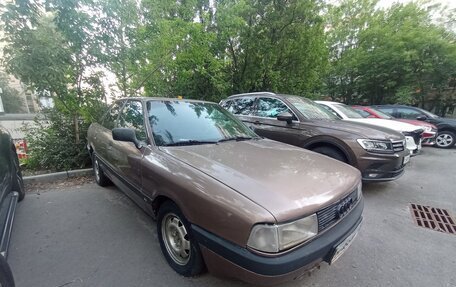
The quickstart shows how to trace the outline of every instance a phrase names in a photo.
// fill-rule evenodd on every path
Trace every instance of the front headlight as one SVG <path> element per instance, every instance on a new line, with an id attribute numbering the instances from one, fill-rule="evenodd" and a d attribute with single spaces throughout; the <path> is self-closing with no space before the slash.
<path id="1" fill-rule="evenodd" d="M 433 129 L 429 126 L 420 126 L 424 131 L 429 132 Z"/>
<path id="2" fill-rule="evenodd" d="M 270 253 L 282 251 L 297 245 L 317 235 L 318 231 L 318 222 L 316 213 L 304 218 L 288 223 L 276 225 L 260 224 L 254 226 L 249 237 L 247 244 L 250 247 L 257 250 Z"/>
<path id="3" fill-rule="evenodd" d="M 357 188 L 357 201 L 359 201 L 362 196 L 362 183 L 360 182 Z"/>
<path id="4" fill-rule="evenodd" d="M 358 142 L 365 150 L 373 152 L 387 153 L 391 153 L 395 151 L 393 149 L 392 142 L 390 141 L 384 141 L 365 139 L 357 139 Z"/>

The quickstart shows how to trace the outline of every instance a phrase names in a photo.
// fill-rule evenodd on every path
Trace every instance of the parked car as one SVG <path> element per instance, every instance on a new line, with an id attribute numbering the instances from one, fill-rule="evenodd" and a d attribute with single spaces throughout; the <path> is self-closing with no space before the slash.
<path id="1" fill-rule="evenodd" d="M 234 95 L 222 101 L 221 105 L 240 119 L 259 135 L 264 137 L 321 153 L 349 164 L 361 170 L 363 180 L 370 181 L 385 181 L 397 179 L 403 174 L 405 166 L 410 158 L 409 152 L 404 147 L 406 138 L 401 134 L 389 129 L 373 127 L 368 125 L 343 121 L 310 100 L 296 96 L 262 92 Z"/>
<path id="2" fill-rule="evenodd" d="M 364 118 L 377 118 L 384 119 L 395 120 L 403 122 L 414 125 L 423 129 L 424 131 L 422 137 L 423 138 L 422 145 L 435 145 L 435 140 L 437 133 L 437 127 L 430 123 L 423 121 L 416 120 L 410 119 L 399 119 L 385 113 L 372 107 L 366 106 L 352 106 L 352 108 L 359 112 Z"/>
<path id="3" fill-rule="evenodd" d="M 376 105 L 375 108 L 396 118 L 405 119 L 414 119 L 428 122 L 437 126 L 438 130 L 436 138 L 436 146 L 442 148 L 449 148 L 453 147 L 456 143 L 456 119 L 440 117 L 430 112 L 420 108 L 410 106 L 402 105 Z"/>
<path id="4" fill-rule="evenodd" d="M 25 194 L 21 171 L 18 158 L 16 153 L 16 149 L 10 134 L 0 126 L 0 287 L 13 287 L 14 283 L 13 276 L 7 262 L 8 249 L 13 225 L 14 216 L 18 201 L 20 201 L 24 198 Z"/>
<path id="5" fill-rule="evenodd" d="M 424 130 L 423 128 L 418 128 L 415 126 L 410 124 L 387 120 L 372 118 L 365 118 L 360 115 L 357 111 L 350 107 L 344 104 L 336 102 L 326 101 L 315 101 L 319 104 L 343 120 L 348 121 L 370 124 L 372 126 L 388 128 L 397 131 L 401 133 L 405 136 L 406 142 L 406 147 L 410 152 L 411 155 L 417 155 L 422 147 L 423 134 Z"/>
<path id="6" fill-rule="evenodd" d="M 88 148 L 92 158 L 97 183 L 102 186 L 113 182 L 157 221 L 158 239 L 164 256 L 171 267 L 178 273 L 185 276 L 197 275 L 207 267 L 212 273 L 236 278 L 256 284 L 275 283 L 295 278 L 322 261 L 333 262 L 344 252 L 358 231 L 362 218 L 363 203 L 360 172 L 352 167 L 322 155 L 259 137 L 219 105 L 209 102 L 163 98 L 129 98 L 115 102 L 100 123 L 93 123 L 88 129 Z"/>

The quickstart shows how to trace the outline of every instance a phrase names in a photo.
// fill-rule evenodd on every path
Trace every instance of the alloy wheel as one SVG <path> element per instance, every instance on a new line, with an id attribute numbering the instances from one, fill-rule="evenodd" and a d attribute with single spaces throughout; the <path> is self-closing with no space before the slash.
<path id="1" fill-rule="evenodd" d="M 439 134 L 436 138 L 436 142 L 438 146 L 443 147 L 447 147 L 452 144 L 454 140 L 452 135 L 443 133 L 444 134 Z"/>
<path id="2" fill-rule="evenodd" d="M 179 265 L 183 265 L 187 264 L 190 258 L 191 248 L 191 244 L 189 240 L 189 236 L 185 227 L 183 223 L 178 216 L 172 213 L 168 213 L 167 215 L 163 217 L 161 227 L 161 231 L 163 239 L 167 252 L 175 263 Z"/>

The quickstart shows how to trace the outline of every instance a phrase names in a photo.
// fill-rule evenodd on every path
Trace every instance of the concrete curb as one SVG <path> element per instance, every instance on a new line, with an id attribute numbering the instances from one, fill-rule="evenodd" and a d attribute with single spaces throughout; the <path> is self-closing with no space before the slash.
<path id="1" fill-rule="evenodd" d="M 87 169 L 71 170 L 67 171 L 53 173 L 30 176 L 27 176 L 23 177 L 23 179 L 24 183 L 28 183 L 49 182 L 53 182 L 51 181 L 66 179 L 74 177 L 83 176 L 93 175 L 93 171 L 92 167 Z"/>

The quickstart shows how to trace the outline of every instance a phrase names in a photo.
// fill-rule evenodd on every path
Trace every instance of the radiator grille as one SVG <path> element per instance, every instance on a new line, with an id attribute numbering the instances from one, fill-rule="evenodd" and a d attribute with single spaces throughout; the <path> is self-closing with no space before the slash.
<path id="1" fill-rule="evenodd" d="M 347 196 L 333 204 L 317 212 L 318 222 L 318 227 L 319 233 L 332 225 L 340 219 L 344 217 L 356 204 L 358 199 L 357 198 L 357 191 L 356 189 Z M 339 209 L 344 202 L 351 202 L 351 207 L 344 213 L 342 215 Z"/>

